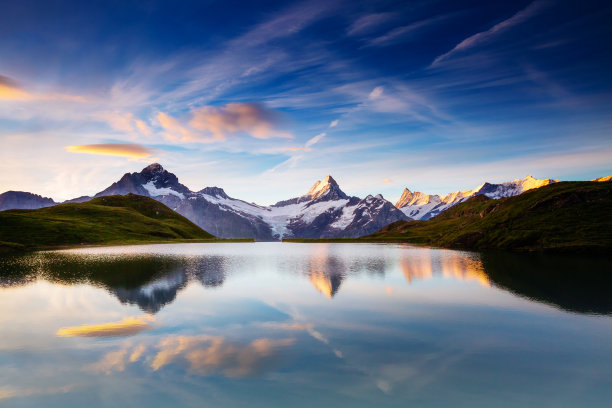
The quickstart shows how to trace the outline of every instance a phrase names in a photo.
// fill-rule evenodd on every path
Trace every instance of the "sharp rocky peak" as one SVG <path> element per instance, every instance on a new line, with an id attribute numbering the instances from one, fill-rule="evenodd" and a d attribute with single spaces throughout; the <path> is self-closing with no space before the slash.
<path id="1" fill-rule="evenodd" d="M 348 197 L 340 188 L 337 182 L 331 175 L 327 175 L 324 179 L 316 182 L 306 194 L 305 197 L 311 200 L 314 200 L 324 196 L 330 199 L 347 199 Z"/>

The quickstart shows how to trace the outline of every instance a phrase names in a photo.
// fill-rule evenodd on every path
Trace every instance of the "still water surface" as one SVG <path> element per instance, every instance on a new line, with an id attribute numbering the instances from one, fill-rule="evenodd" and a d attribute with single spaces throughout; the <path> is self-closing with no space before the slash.
<path id="1" fill-rule="evenodd" d="M 325 244 L 239 243 L 235 244 L 182 244 L 78 249 L 0 258 L 0 405 L 11 407 L 158 407 L 305 406 L 386 407 L 609 407 L 612 400 L 612 307 L 610 259 L 487 254 L 380 244 Z"/>

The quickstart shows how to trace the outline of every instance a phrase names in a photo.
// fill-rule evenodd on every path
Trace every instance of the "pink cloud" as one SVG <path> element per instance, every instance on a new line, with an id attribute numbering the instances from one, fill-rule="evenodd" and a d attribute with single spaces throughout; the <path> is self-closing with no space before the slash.
<path id="1" fill-rule="evenodd" d="M 293 138 L 292 134 L 278 129 L 279 119 L 276 112 L 268 110 L 260 104 L 252 103 L 231 103 L 221 107 L 206 106 L 192 110 L 190 119 L 186 123 L 163 113 L 158 114 L 157 118 L 165 132 L 166 138 L 176 141 L 199 142 L 208 142 L 223 141 L 229 136 L 244 133 L 258 139 L 281 138 Z"/>

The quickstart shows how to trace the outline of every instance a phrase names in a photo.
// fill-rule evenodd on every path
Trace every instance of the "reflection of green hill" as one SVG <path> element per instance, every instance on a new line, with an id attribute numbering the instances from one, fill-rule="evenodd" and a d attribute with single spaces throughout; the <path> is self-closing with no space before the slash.
<path id="1" fill-rule="evenodd" d="M 585 313 L 612 314 L 612 297 L 609 292 L 612 287 L 612 268 L 609 258 L 593 258 L 569 256 L 555 256 L 536 254 L 484 253 L 481 258 L 486 273 L 494 285 L 533 300 L 550 304 L 569 311 Z"/>
<path id="2" fill-rule="evenodd" d="M 33 210 L 9 210 L 0 212 L 0 241 L 6 249 L 17 244 L 28 248 L 51 247 L 65 245 L 130 243 L 197 240 L 213 240 L 215 237 L 164 205 L 150 198 L 131 194 L 124 196 L 110 196 L 98 198 L 85 203 L 69 203 Z"/>
<path id="3" fill-rule="evenodd" d="M 39 279 L 63 285 L 89 284 L 103 288 L 115 296 L 123 303 L 137 304 L 144 312 L 155 313 L 168 304 L 174 301 L 178 292 L 187 286 L 190 281 L 197 281 L 207 287 L 221 286 L 225 279 L 224 264 L 222 258 L 217 256 L 197 258 L 143 256 L 88 256 L 80 254 L 69 254 L 53 252 L 42 252 L 30 254 L 0 258 L 0 287 L 22 286 Z"/>

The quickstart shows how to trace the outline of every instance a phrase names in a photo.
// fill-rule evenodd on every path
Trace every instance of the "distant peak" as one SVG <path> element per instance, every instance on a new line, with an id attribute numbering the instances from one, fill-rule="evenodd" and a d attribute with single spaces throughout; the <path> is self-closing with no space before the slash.
<path id="1" fill-rule="evenodd" d="M 219 187 L 207 187 L 199 191 L 199 193 L 202 194 L 219 198 L 229 198 L 223 189 Z"/>
<path id="2" fill-rule="evenodd" d="M 337 183 L 334 178 L 330 175 L 328 174 L 323 180 L 324 183 L 330 183 L 337 184 Z"/>
<path id="3" fill-rule="evenodd" d="M 410 203 L 414 198 L 414 193 L 412 192 L 407 188 L 405 188 L 400 198 L 396 204 L 395 203 L 396 208 L 401 208 L 410 204 Z"/>
<path id="4" fill-rule="evenodd" d="M 164 170 L 164 168 L 158 163 L 153 163 L 143 169 L 142 172 L 149 172 L 154 173 L 163 172 Z"/>

